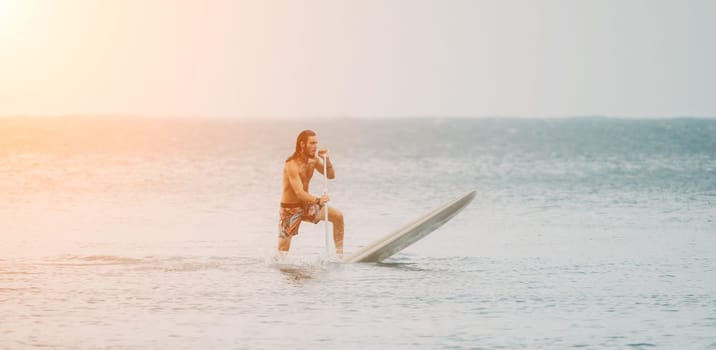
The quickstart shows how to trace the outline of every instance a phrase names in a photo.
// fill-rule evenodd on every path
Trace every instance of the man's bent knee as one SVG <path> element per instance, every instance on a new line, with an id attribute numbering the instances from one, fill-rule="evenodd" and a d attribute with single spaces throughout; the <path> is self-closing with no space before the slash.
<path id="1" fill-rule="evenodd" d="M 343 219 L 343 215 L 341 211 L 336 209 L 331 209 L 333 210 L 329 211 L 329 219 L 331 222 L 338 221 L 342 221 Z"/>

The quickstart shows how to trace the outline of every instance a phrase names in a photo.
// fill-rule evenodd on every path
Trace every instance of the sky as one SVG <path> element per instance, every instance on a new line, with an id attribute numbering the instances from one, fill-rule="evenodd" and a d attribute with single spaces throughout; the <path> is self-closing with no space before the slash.
<path id="1" fill-rule="evenodd" d="M 254 1 L 184 0 L 0 0 L 0 116 L 29 115 L 117 115 L 225 117 L 326 117 L 483 116 L 554 117 L 596 115 L 634 117 L 716 117 L 716 1 L 610 0 L 504 0 L 490 1 L 356 0 Z"/>

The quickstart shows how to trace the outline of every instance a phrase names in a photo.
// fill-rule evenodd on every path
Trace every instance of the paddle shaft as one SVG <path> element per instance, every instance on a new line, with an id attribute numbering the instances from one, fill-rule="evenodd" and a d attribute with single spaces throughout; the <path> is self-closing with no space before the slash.
<path id="1" fill-rule="evenodd" d="M 326 202 L 324 206 L 325 210 L 324 224 L 325 232 L 325 242 L 326 252 L 329 256 L 331 254 L 330 239 L 329 229 L 328 224 L 328 208 L 329 208 Z M 325 154 L 323 156 L 323 160 L 324 190 L 323 194 L 328 195 L 328 189 L 327 166 L 327 158 Z"/>

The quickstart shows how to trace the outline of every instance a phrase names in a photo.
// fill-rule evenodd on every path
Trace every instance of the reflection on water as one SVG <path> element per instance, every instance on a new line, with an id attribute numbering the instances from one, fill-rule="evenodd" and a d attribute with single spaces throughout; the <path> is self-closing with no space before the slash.
<path id="1" fill-rule="evenodd" d="M 315 272 L 308 270 L 304 268 L 290 268 L 284 267 L 279 269 L 289 281 L 299 281 L 313 279 Z"/>

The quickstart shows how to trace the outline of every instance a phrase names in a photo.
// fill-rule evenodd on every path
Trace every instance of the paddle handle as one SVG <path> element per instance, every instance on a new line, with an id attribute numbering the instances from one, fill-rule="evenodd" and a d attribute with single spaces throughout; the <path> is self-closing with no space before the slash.
<path id="1" fill-rule="evenodd" d="M 329 208 L 326 202 L 324 206 L 325 210 L 324 212 L 325 214 L 324 220 L 325 238 L 325 244 L 326 254 L 330 256 L 331 252 L 330 237 L 328 223 L 328 208 Z M 328 195 L 328 189 L 327 166 L 327 158 L 325 154 L 323 156 L 323 164 L 324 186 L 324 190 L 323 194 Z"/>

